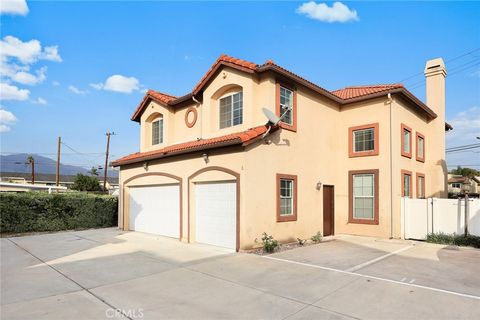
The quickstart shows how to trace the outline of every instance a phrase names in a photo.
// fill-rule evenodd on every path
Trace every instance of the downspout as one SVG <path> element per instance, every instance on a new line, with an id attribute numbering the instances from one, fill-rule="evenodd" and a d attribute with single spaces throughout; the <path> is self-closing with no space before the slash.
<path id="1" fill-rule="evenodd" d="M 203 107 L 201 108 L 201 112 L 200 119 L 201 117 L 200 132 L 200 139 L 203 139 L 203 127 L 204 123 L 203 114 Z M 192 93 L 192 99 L 197 105 L 198 107 L 201 104 L 199 100 L 198 101 Z"/>
<path id="2" fill-rule="evenodd" d="M 390 230 L 390 239 L 394 238 L 393 237 L 393 152 L 392 145 L 393 141 L 392 126 L 392 104 L 393 100 L 391 94 L 392 93 L 388 93 L 387 98 L 387 103 L 389 104 L 390 130 L 389 137 L 390 141 L 389 145 L 390 157 L 390 209 L 391 213 Z"/>

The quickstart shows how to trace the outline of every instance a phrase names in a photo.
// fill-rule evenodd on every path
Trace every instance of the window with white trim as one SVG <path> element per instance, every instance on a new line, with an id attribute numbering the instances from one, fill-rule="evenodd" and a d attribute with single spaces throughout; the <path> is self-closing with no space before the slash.
<path id="1" fill-rule="evenodd" d="M 410 154 L 411 152 L 411 131 L 405 128 L 403 130 L 403 142 L 402 146 L 403 148 L 403 152 L 406 154 Z"/>
<path id="2" fill-rule="evenodd" d="M 155 145 L 163 143 L 163 118 L 159 118 L 158 120 L 152 122 L 152 145 Z"/>
<path id="3" fill-rule="evenodd" d="M 375 148 L 375 129 L 373 128 L 365 128 L 367 129 L 354 130 L 353 133 L 353 144 L 354 152 L 360 152 L 373 151 Z"/>
<path id="4" fill-rule="evenodd" d="M 375 195 L 374 188 L 375 178 L 374 174 L 353 174 L 353 219 L 364 219 L 373 220 L 375 215 L 374 212 Z"/>
<path id="5" fill-rule="evenodd" d="M 280 116 L 284 114 L 285 112 L 285 115 L 282 121 L 283 122 L 289 125 L 293 125 L 293 95 L 294 95 L 293 91 L 282 86 L 280 86 Z"/>
<path id="6" fill-rule="evenodd" d="M 294 181 L 291 179 L 287 179 L 281 178 L 280 181 L 280 190 L 279 194 L 280 198 L 280 216 L 289 216 L 294 214 L 294 194 L 293 190 L 294 186 Z"/>
<path id="7" fill-rule="evenodd" d="M 221 129 L 241 124 L 243 123 L 243 95 L 241 91 L 230 95 L 220 99 L 220 108 L 219 112 L 220 114 L 219 121 L 219 125 L 220 129 Z"/>

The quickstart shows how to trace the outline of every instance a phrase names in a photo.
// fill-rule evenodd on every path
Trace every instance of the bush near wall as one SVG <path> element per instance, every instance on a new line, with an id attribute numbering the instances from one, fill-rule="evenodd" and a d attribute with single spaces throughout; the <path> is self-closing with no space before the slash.
<path id="1" fill-rule="evenodd" d="M 112 196 L 77 193 L 67 194 L 51 194 L 36 192 L 27 192 L 23 193 L 0 193 L 0 233 L 14 233 L 67 230 L 92 228 L 109 227 L 116 226 L 118 210 L 117 198 Z"/>

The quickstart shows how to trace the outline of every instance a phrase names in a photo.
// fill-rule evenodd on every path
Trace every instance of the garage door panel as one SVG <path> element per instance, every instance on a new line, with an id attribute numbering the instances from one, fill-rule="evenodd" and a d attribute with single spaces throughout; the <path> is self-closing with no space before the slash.
<path id="1" fill-rule="evenodd" d="M 129 229 L 131 230 L 155 234 L 172 237 L 179 238 L 180 198 L 179 185 L 165 185 L 161 186 L 130 187 L 129 191 Z"/>
<path id="2" fill-rule="evenodd" d="M 197 183 L 195 191 L 196 205 L 196 241 L 198 242 L 234 249 L 236 248 L 236 182 L 219 182 L 217 183 Z"/>

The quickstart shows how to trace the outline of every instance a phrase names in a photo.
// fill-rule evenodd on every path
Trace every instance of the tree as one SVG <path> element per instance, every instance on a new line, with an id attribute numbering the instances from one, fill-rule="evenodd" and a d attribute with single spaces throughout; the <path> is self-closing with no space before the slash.
<path id="1" fill-rule="evenodd" d="M 96 177 L 92 176 L 84 175 L 80 173 L 76 175 L 73 186 L 72 187 L 73 190 L 84 191 L 98 191 L 100 190 L 100 186 L 98 181 Z"/>
<path id="2" fill-rule="evenodd" d="M 466 177 L 471 178 L 476 176 L 480 176 L 480 171 L 470 168 L 463 168 L 460 166 L 458 166 L 457 169 L 455 169 L 451 170 L 450 174 L 460 175 L 464 177 Z"/>
<path id="3" fill-rule="evenodd" d="M 99 175 L 98 170 L 97 168 L 93 167 L 89 170 L 89 174 L 93 176 L 97 176 Z"/>

